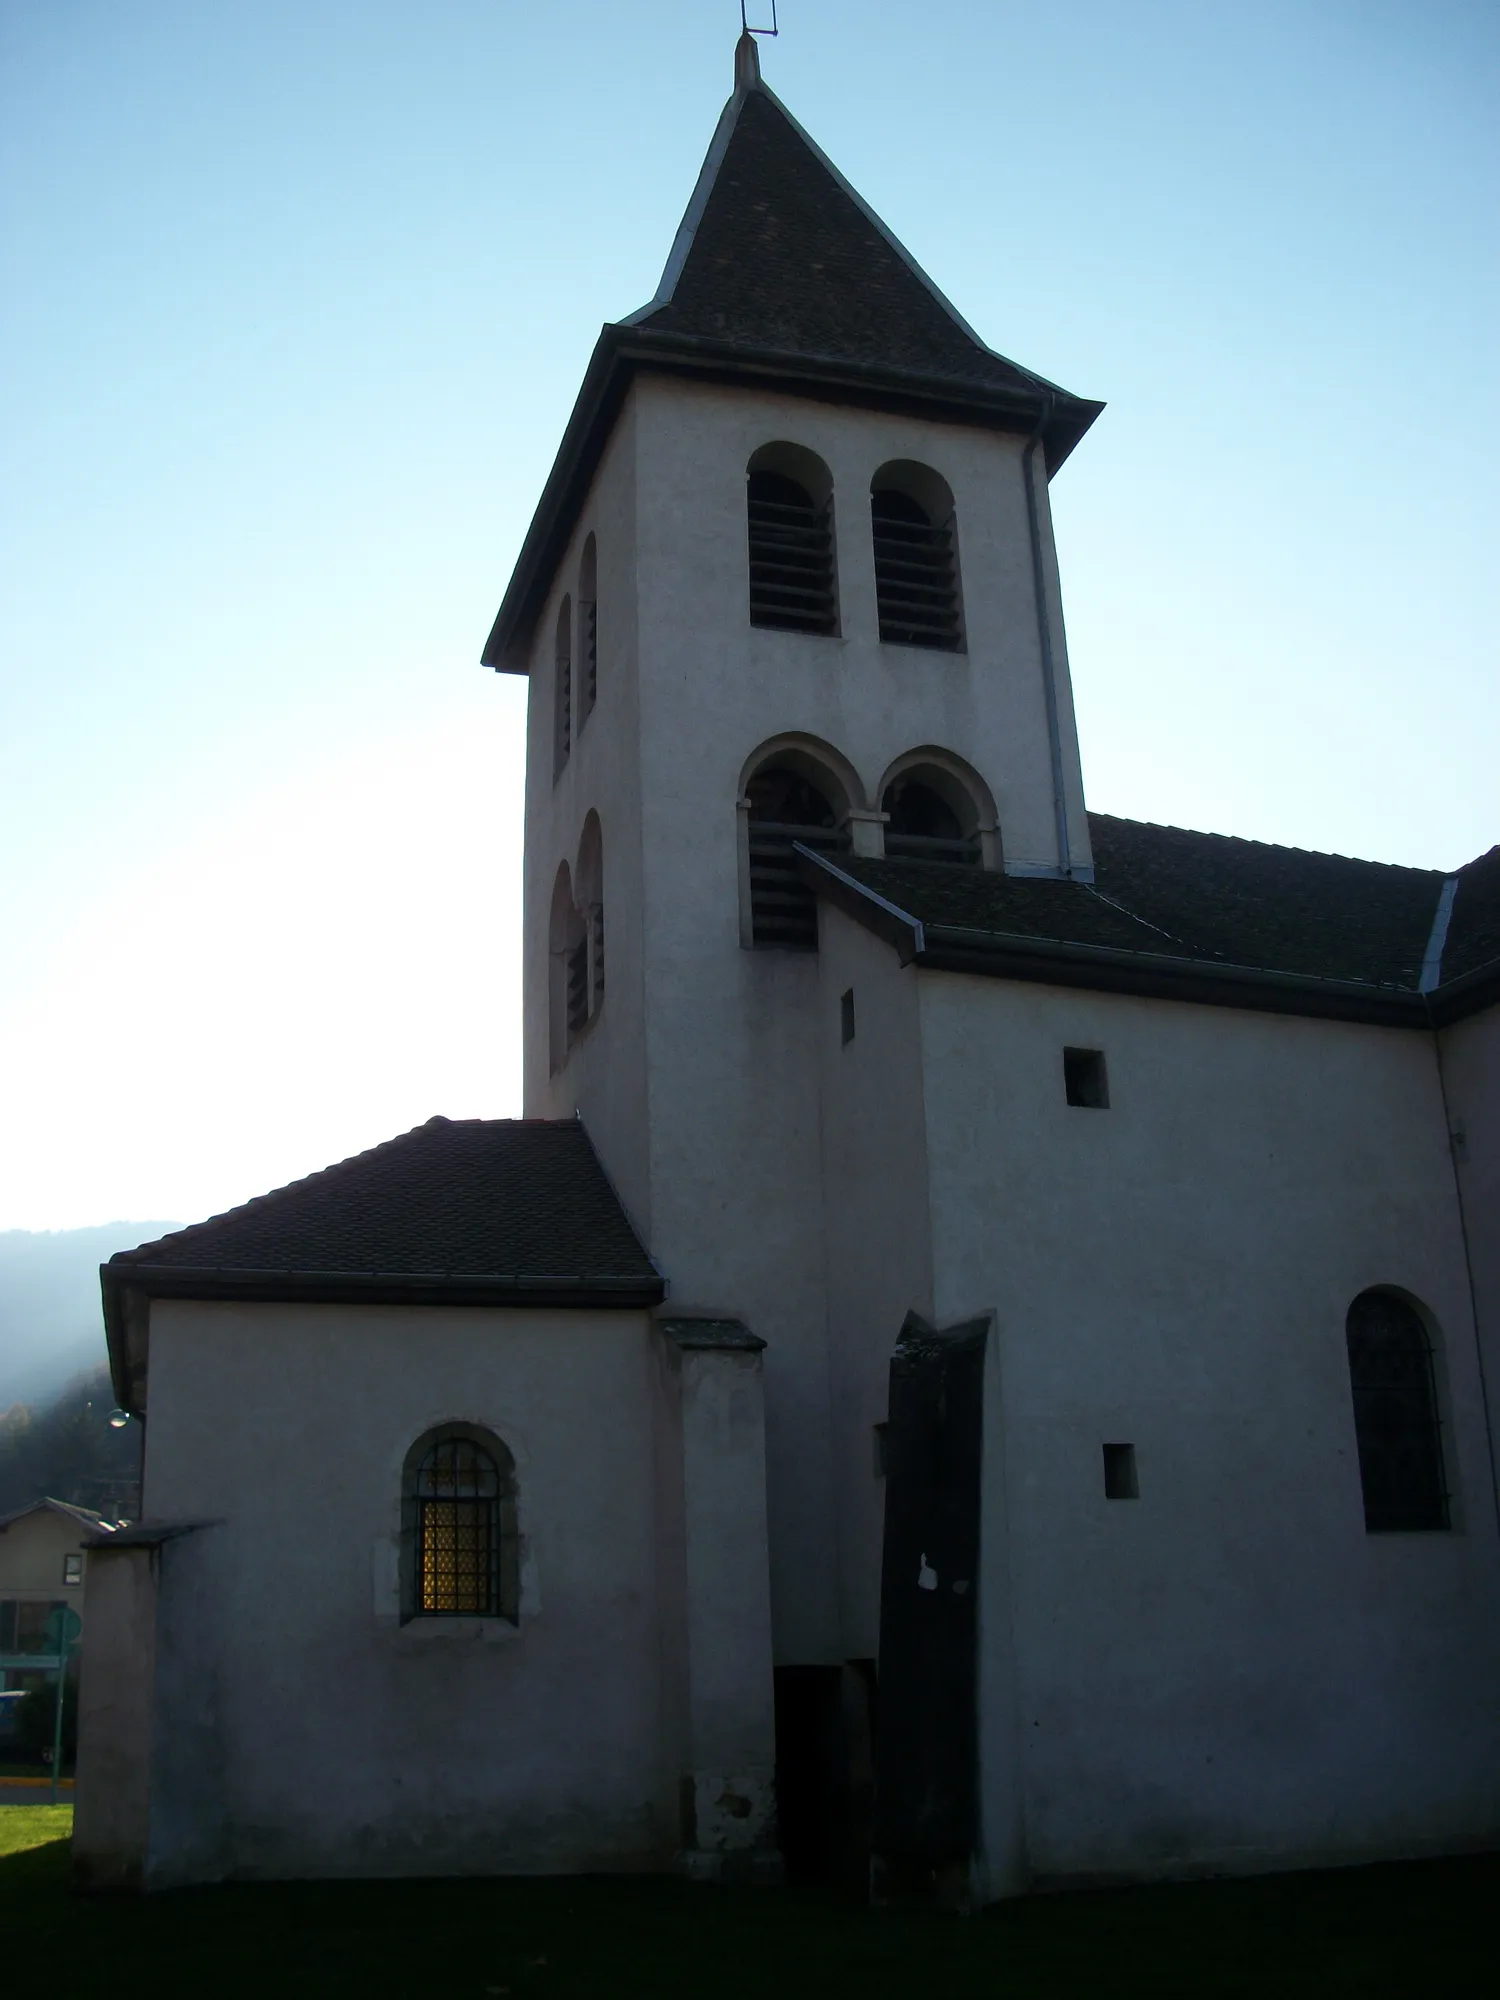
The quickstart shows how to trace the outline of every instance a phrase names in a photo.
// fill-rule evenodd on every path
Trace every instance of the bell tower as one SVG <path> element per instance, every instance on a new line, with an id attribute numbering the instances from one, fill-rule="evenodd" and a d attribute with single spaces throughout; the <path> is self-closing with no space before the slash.
<path id="1" fill-rule="evenodd" d="M 827 1351 L 817 1069 L 815 1055 L 817 912 L 793 845 L 1051 876 L 1092 875 L 1047 492 L 1049 480 L 1100 410 L 987 348 L 760 79 L 756 44 L 746 35 L 736 51 L 735 80 L 653 300 L 602 333 L 483 657 L 489 667 L 529 675 L 524 958 L 527 1115 L 581 1115 L 626 1206 L 670 1284 L 673 1308 L 732 1316 L 764 1339 L 769 1532 L 776 1659 L 797 1666 L 843 1660 L 830 1429 L 837 1384 Z"/>

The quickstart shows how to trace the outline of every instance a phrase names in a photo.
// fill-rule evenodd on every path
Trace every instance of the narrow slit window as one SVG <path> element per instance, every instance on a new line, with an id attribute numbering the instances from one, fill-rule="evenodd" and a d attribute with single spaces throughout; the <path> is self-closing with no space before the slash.
<path id="1" fill-rule="evenodd" d="M 1139 1490 L 1135 1449 L 1133 1443 L 1105 1443 L 1102 1448 L 1103 1454 L 1105 1495 L 1110 1500 L 1132 1500 L 1139 1497 Z"/>
<path id="2" fill-rule="evenodd" d="M 1066 1047 L 1063 1052 L 1064 1077 L 1066 1102 L 1070 1106 L 1085 1108 L 1108 1108 L 1109 1102 L 1105 1057 L 1101 1051 Z"/>
<path id="3" fill-rule="evenodd" d="M 754 468 L 749 472 L 747 494 L 750 623 L 756 626 L 821 635 L 833 635 L 837 625 L 831 502 L 818 503 L 805 485 L 781 471 Z"/>
<path id="4" fill-rule="evenodd" d="M 570 1041 L 586 1026 L 589 1016 L 589 965 L 588 940 L 586 934 L 572 946 L 567 955 L 567 979 L 566 990 L 567 1030 Z"/>
<path id="5" fill-rule="evenodd" d="M 568 761 L 572 743 L 572 691 L 571 600 L 565 596 L 559 608 L 555 638 L 554 717 L 555 729 L 554 752 L 554 775 L 559 774 Z"/>
<path id="6" fill-rule="evenodd" d="M 586 540 L 580 565 L 579 592 L 580 728 L 586 723 L 596 704 L 598 687 L 597 543 L 591 533 Z"/>
<path id="7" fill-rule="evenodd" d="M 1431 1342 L 1421 1317 L 1407 1301 L 1392 1293 L 1370 1290 L 1354 1300 L 1346 1320 L 1346 1337 L 1366 1529 L 1370 1533 L 1443 1530 L 1450 1527 L 1449 1499 L 1445 1480 Z"/>
<path id="8" fill-rule="evenodd" d="M 851 987 L 841 995 L 840 1006 L 841 1038 L 842 1045 L 847 1045 L 853 1041 L 856 1032 L 854 991 Z"/>

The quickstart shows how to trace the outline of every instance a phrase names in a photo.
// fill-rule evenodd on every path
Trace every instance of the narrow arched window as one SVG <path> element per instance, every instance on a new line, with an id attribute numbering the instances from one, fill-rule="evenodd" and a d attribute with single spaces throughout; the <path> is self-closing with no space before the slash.
<path id="1" fill-rule="evenodd" d="M 880 637 L 883 642 L 959 651 L 963 643 L 952 498 L 944 482 L 928 468 L 906 462 L 893 462 L 876 474 L 871 491 L 872 534 Z"/>
<path id="2" fill-rule="evenodd" d="M 954 802 L 925 777 L 909 772 L 892 781 L 882 799 L 882 809 L 888 817 L 883 841 L 888 858 L 929 860 L 974 865 L 980 863 L 981 851 L 972 808 L 961 812 L 967 801 Z"/>
<path id="3" fill-rule="evenodd" d="M 1373 1290 L 1356 1297 L 1347 1314 L 1346 1335 L 1366 1528 L 1371 1532 L 1447 1529 L 1449 1522 L 1431 1344 L 1426 1326 L 1413 1306 L 1395 1293 Z"/>
<path id="4" fill-rule="evenodd" d="M 828 796 L 813 776 L 791 764 L 776 761 L 759 769 L 747 783 L 751 919 L 753 944 L 805 950 L 817 949 L 816 899 L 801 877 L 794 849 L 796 841 L 821 851 L 836 852 L 847 844 Z"/>
<path id="5" fill-rule="evenodd" d="M 499 1440 L 466 1426 L 449 1426 L 420 1440 L 408 1458 L 404 1501 L 408 1563 L 406 1615 L 412 1617 L 517 1617 L 519 1574 L 513 1461 Z"/>
<path id="6" fill-rule="evenodd" d="M 598 681 L 597 546 L 595 537 L 591 532 L 585 542 L 580 564 L 578 609 L 581 694 L 580 729 L 587 720 L 597 701 Z"/>
<path id="7" fill-rule="evenodd" d="M 584 977 L 582 998 L 584 1018 L 591 1020 L 602 1005 L 605 989 L 604 877 L 601 827 L 598 814 L 591 810 L 587 816 L 581 840 L 575 881 L 578 907 L 583 922 L 582 953 Z"/>
<path id="8" fill-rule="evenodd" d="M 571 600 L 565 595 L 559 607 L 555 637 L 554 660 L 554 775 L 560 773 L 570 754 L 572 739 L 572 623 Z"/>
<path id="9" fill-rule="evenodd" d="M 585 916 L 575 904 L 572 877 L 566 861 L 558 866 L 549 918 L 549 1036 L 552 1071 L 563 1068 L 574 1040 L 586 1024 L 589 1012 L 589 948 Z"/>
<path id="10" fill-rule="evenodd" d="M 837 630 L 837 616 L 830 474 L 816 455 L 788 443 L 765 446 L 751 458 L 747 474 L 750 621 L 752 625 L 829 636 Z"/>

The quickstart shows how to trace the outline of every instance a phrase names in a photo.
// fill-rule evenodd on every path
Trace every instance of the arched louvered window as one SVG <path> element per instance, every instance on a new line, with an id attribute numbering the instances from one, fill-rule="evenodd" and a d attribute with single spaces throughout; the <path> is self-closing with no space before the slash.
<path id="1" fill-rule="evenodd" d="M 517 1617 L 519 1572 L 513 1460 L 499 1440 L 468 1426 L 449 1426 L 420 1439 L 408 1458 L 404 1502 L 408 1558 L 407 1617 Z"/>
<path id="2" fill-rule="evenodd" d="M 963 643 L 952 499 L 944 482 L 928 468 L 898 461 L 882 469 L 872 482 L 871 505 L 874 561 L 880 636 L 883 642 L 959 651 Z"/>
<path id="3" fill-rule="evenodd" d="M 591 810 L 586 818 L 580 845 L 575 884 L 575 891 L 583 928 L 582 951 L 584 990 L 580 997 L 582 1017 L 577 1026 L 593 1018 L 602 1006 L 605 990 L 604 880 L 601 824 L 597 813 Z M 570 1002 L 570 1023 L 574 1011 Z"/>
<path id="4" fill-rule="evenodd" d="M 1365 1521 L 1368 1532 L 1447 1529 L 1449 1522 L 1431 1344 L 1426 1326 L 1413 1306 L 1395 1293 L 1373 1290 L 1356 1297 L 1347 1314 L 1346 1333 Z"/>
<path id="5" fill-rule="evenodd" d="M 793 845 L 797 841 L 819 851 L 837 852 L 847 844 L 832 803 L 822 785 L 807 772 L 789 763 L 772 762 L 758 770 L 747 784 L 751 920 L 753 944 L 813 951 L 817 948 L 816 898 L 801 878 Z"/>
<path id="6" fill-rule="evenodd" d="M 829 636 L 837 630 L 837 616 L 830 474 L 816 455 L 788 443 L 765 446 L 752 457 L 747 474 L 750 622 L 755 626 Z"/>
<path id="7" fill-rule="evenodd" d="M 981 846 L 975 826 L 975 814 L 967 801 L 956 802 L 966 809 L 962 812 L 929 778 L 909 771 L 891 782 L 882 798 L 882 810 L 888 815 L 884 838 L 885 854 L 890 858 L 940 861 L 978 866 L 981 858 Z"/>
<path id="8" fill-rule="evenodd" d="M 580 730 L 587 721 L 597 701 L 598 681 L 597 546 L 595 537 L 591 532 L 584 543 L 579 572 L 578 641 L 580 673 Z"/>
<path id="9" fill-rule="evenodd" d="M 565 595 L 559 607 L 555 633 L 554 662 L 554 775 L 560 773 L 567 761 L 571 750 L 573 709 L 572 670 L 572 611 L 570 598 Z"/>

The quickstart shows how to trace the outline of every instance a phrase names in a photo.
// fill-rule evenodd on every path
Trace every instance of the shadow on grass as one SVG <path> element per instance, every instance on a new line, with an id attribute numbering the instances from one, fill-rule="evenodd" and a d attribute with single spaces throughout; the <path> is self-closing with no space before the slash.
<path id="1" fill-rule="evenodd" d="M 607 1878 L 223 1886 L 140 1897 L 79 1897 L 70 1892 L 65 1841 L 0 1858 L 0 1924 L 8 1978 L 28 1992 L 65 1964 L 69 2000 L 152 1994 L 387 1996 L 440 1987 L 445 2000 L 492 1995 L 727 2000 L 856 1994 L 863 2000 L 1095 2000 L 1202 2000 L 1232 1996 L 1413 2000 L 1426 1993 L 1495 1991 L 1500 1975 L 1493 1911 L 1500 1906 L 1500 1856 L 1206 1884 L 1025 1899 L 968 1919 L 915 1911 L 870 1911 L 812 1893 L 708 1889 L 666 1881 Z"/>

